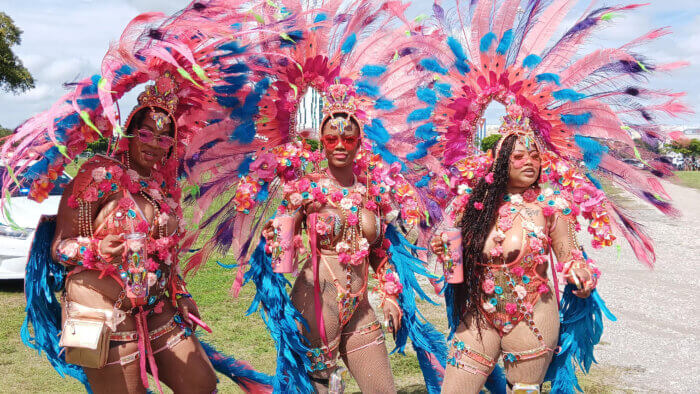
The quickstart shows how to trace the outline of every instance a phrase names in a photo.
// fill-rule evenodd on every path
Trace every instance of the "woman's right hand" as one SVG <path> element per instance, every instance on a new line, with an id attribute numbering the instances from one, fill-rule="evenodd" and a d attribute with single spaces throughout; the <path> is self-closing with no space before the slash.
<path id="1" fill-rule="evenodd" d="M 435 254 L 440 254 L 443 250 L 443 242 L 441 237 L 436 235 L 431 239 L 430 243 L 431 249 Z"/>
<path id="2" fill-rule="evenodd" d="M 270 219 L 265 225 L 263 228 L 262 232 L 262 236 L 267 240 L 265 241 L 269 241 L 274 237 L 275 233 L 275 232 L 273 224 L 273 219 Z"/>
<path id="3" fill-rule="evenodd" d="M 123 236 L 111 234 L 106 236 L 101 240 L 99 241 L 98 248 L 100 255 L 107 258 L 111 261 L 120 261 L 125 252 L 126 246 Z"/>

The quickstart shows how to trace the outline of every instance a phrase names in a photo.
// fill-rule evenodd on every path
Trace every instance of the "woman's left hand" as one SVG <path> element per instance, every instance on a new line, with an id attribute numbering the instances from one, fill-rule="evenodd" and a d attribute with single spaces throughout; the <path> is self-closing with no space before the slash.
<path id="1" fill-rule="evenodd" d="M 189 297 L 183 297 L 177 300 L 178 310 L 184 321 L 190 325 L 194 330 L 195 324 L 189 316 L 190 313 L 200 319 L 201 319 L 198 309 L 195 302 Z"/>
<path id="2" fill-rule="evenodd" d="M 588 270 L 581 268 L 573 268 L 566 277 L 569 283 L 577 285 L 577 281 L 581 286 L 578 290 L 574 290 L 573 293 L 580 298 L 585 298 L 589 297 L 591 292 L 595 288 L 594 283 L 591 274 Z M 575 278 L 573 277 L 575 274 Z"/>
<path id="3" fill-rule="evenodd" d="M 400 319 L 401 313 L 397 305 L 393 302 L 386 300 L 383 307 L 384 319 L 387 324 L 392 323 L 387 328 L 395 335 L 398 331 L 400 329 L 401 323 Z M 391 328 L 393 324 L 393 332 Z"/>

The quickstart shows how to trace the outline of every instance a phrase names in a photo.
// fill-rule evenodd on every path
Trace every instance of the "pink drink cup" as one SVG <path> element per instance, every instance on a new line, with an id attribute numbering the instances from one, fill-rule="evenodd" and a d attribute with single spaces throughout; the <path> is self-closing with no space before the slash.
<path id="1" fill-rule="evenodd" d="M 447 283 L 457 284 L 463 282 L 464 278 L 462 259 L 462 238 L 461 229 L 453 228 L 446 229 L 443 234 L 447 235 L 447 241 L 446 245 L 449 253 L 453 260 L 452 267 L 444 266 L 444 272 Z"/>
<path id="2" fill-rule="evenodd" d="M 295 270 L 296 254 L 296 250 L 293 243 L 295 227 L 295 217 L 290 215 L 282 215 L 275 218 L 273 222 L 274 227 L 277 229 L 276 240 L 279 244 L 279 251 L 273 251 L 273 271 L 276 273 L 291 273 Z"/>

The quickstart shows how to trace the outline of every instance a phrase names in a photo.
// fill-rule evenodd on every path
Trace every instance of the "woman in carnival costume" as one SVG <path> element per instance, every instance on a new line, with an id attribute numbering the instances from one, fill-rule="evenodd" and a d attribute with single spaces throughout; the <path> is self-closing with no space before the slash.
<path id="1" fill-rule="evenodd" d="M 60 100 L 52 109 L 23 123 L 3 146 L 3 157 L 8 159 L 8 169 L 33 181 L 29 197 L 41 201 L 64 166 L 74 160 L 91 142 L 103 137 L 119 137 L 118 148 L 109 156 L 96 155 L 83 164 L 65 190 L 55 222 L 45 221 L 37 231 L 26 272 L 27 316 L 22 331 L 23 342 L 45 353 L 58 372 L 78 378 L 93 392 L 145 392 L 148 387 L 147 373 L 153 374 L 158 390 L 162 392 L 160 380 L 176 392 L 216 392 L 217 379 L 211 364 L 249 391 L 270 392 L 267 377 L 199 342 L 192 332 L 198 326 L 206 327 L 179 271 L 180 242 L 186 230 L 181 207 L 181 190 L 177 171 L 186 144 L 207 120 L 228 112 L 227 108 L 214 104 L 215 89 L 235 91 L 226 79 L 246 77 L 235 70 L 227 69 L 229 61 L 241 51 L 230 39 L 230 24 L 240 19 L 225 2 L 195 3 L 172 17 L 156 13 L 140 15 L 128 25 L 119 42 L 113 45 L 102 63 L 102 74 L 77 83 L 76 89 Z M 137 85 L 154 79 L 138 97 L 138 104 L 129 115 L 122 133 L 114 101 Z M 4 179 L 4 190 L 11 189 L 17 180 Z M 53 292 L 63 289 L 62 303 L 58 303 Z"/>
<path id="2" fill-rule="evenodd" d="M 452 210 L 446 220 L 461 228 L 462 252 L 449 248 L 449 239 L 433 239 L 432 248 L 447 267 L 448 284 L 445 291 L 451 333 L 444 392 L 478 392 L 489 377 L 506 385 L 496 361 L 503 355 L 507 382 L 514 392 L 538 392 L 542 381 L 552 381 L 552 392 L 573 392 L 578 386 L 573 365 L 587 372 L 594 361 L 592 351 L 602 335 L 602 315 L 615 320 L 594 288 L 601 274 L 579 245 L 575 233 L 580 230 L 578 215 L 587 220 L 593 248 L 612 245 L 615 232 L 626 237 L 639 260 L 651 266 L 654 260 L 653 245 L 642 229 L 607 198 L 597 178 L 602 177 L 669 214 L 676 214 L 656 176 L 671 175 L 670 167 L 660 160 L 645 162 L 647 172 L 637 170 L 614 157 L 605 144 L 617 141 L 633 147 L 633 132 L 654 143 L 664 136 L 655 120 L 659 115 L 675 115 L 690 111 L 677 99 L 681 94 L 650 89 L 642 83 L 652 72 L 675 69 L 683 63 L 656 65 L 634 52 L 637 46 L 666 34 L 666 29 L 656 29 L 621 47 L 580 54 L 580 46 L 596 27 L 606 24 L 616 13 L 639 7 L 635 5 L 590 9 L 547 50 L 547 43 L 575 2 L 555 1 L 543 6 L 542 2 L 510 0 L 500 3 L 493 1 L 458 3 L 455 11 L 447 14 L 437 1 L 434 6 L 435 18 L 424 27 L 424 44 L 436 49 L 419 63 L 434 79 L 416 92 L 426 105 L 409 114 L 407 120 L 415 125 L 414 141 L 431 144 L 428 156 L 415 162 L 426 165 L 425 185 L 436 195 L 448 196 L 434 203 Z M 491 101 L 502 103 L 508 109 L 499 144 L 488 154 L 472 156 L 478 121 Z M 558 288 L 560 280 L 568 283 L 561 296 Z M 450 36 L 456 31 L 465 32 L 461 37 Z M 443 165 L 434 166 L 436 157 Z M 462 259 L 463 265 L 453 268 Z"/>
<path id="3" fill-rule="evenodd" d="M 212 251 L 233 249 L 239 265 L 233 293 L 250 280 L 258 288 L 251 311 L 259 310 L 275 340 L 278 354 L 275 392 L 339 392 L 337 359 L 341 357 L 363 392 L 396 392 L 381 326 L 369 302 L 368 286 L 370 265 L 379 283 L 375 290 L 385 317 L 384 325 L 396 337 L 396 351 L 402 352 L 410 336 L 430 392 L 438 392 L 446 353 L 444 337 L 418 315 L 414 293 L 428 299 L 415 278 L 416 273 L 432 278 L 398 228 L 419 233 L 425 210 L 412 185 L 401 174 L 402 167 L 391 152 L 409 149 L 406 145 L 390 140 L 390 130 L 405 127 L 406 110 L 417 103 L 413 90 L 419 83 L 410 47 L 410 26 L 403 16 L 404 5 L 398 2 L 378 4 L 368 1 L 356 1 L 342 7 L 342 1 L 329 1 L 312 10 L 290 0 L 277 9 L 266 2 L 251 9 L 261 28 L 246 65 L 251 70 L 260 101 L 243 103 L 241 112 L 250 114 L 252 121 L 213 125 L 190 145 L 191 179 L 207 179 L 200 186 L 199 207 L 205 213 L 223 192 L 235 187 L 234 196 L 201 222 L 208 241 L 187 268 L 195 269 Z M 323 97 L 323 112 L 315 110 L 321 151 L 312 151 L 302 135 L 296 128 L 298 108 L 309 90 Z M 287 281 L 281 273 L 294 271 L 285 263 L 293 253 L 302 265 L 289 297 L 286 290 Z M 302 241 L 301 229 L 307 230 L 309 246 Z M 251 234 L 247 239 L 238 237 L 242 233 Z"/>

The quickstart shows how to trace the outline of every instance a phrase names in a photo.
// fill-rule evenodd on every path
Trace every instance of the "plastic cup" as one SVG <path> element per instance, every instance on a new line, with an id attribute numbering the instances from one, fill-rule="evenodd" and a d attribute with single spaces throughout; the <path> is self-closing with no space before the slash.
<path id="1" fill-rule="evenodd" d="M 293 241 L 295 229 L 295 217 L 290 215 L 282 215 L 273 219 L 273 225 L 275 229 L 275 241 L 278 245 L 273 251 L 272 261 L 273 263 L 273 271 L 276 273 L 291 273 L 295 271 L 296 253 Z"/>
<path id="2" fill-rule="evenodd" d="M 124 235 L 126 246 L 125 264 L 127 269 L 126 286 L 126 295 L 130 298 L 144 298 L 148 296 L 148 285 L 147 270 L 145 265 L 146 257 L 146 233 L 135 232 Z"/>
<path id="3" fill-rule="evenodd" d="M 464 278 L 462 259 L 462 244 L 461 229 L 453 228 L 448 228 L 442 233 L 448 239 L 445 241 L 443 236 L 443 245 L 445 256 L 443 263 L 444 273 L 447 283 L 452 283 L 454 284 L 463 282 Z"/>

